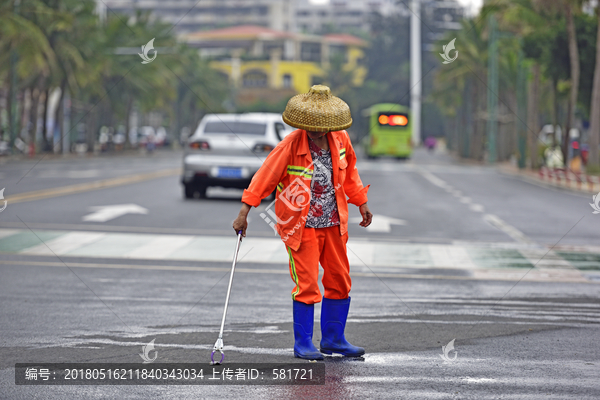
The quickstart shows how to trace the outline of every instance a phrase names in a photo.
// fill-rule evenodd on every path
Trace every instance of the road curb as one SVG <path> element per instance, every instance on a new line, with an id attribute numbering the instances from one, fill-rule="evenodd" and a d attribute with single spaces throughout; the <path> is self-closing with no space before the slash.
<path id="1" fill-rule="evenodd" d="M 578 193 L 593 194 L 600 192 L 600 177 L 583 174 L 575 174 L 573 172 L 543 167 L 537 172 L 531 171 L 524 171 L 516 170 L 508 166 L 499 166 L 498 170 L 502 173 L 509 175 L 518 177 L 523 180 L 531 183 L 549 187 L 558 188 Z"/>

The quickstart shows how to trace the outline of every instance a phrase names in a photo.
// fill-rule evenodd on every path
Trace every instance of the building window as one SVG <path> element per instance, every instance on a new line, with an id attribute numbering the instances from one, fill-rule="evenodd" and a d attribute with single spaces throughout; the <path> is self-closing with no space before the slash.
<path id="1" fill-rule="evenodd" d="M 306 42 L 301 43 L 301 61 L 316 62 L 321 62 L 321 43 Z"/>
<path id="2" fill-rule="evenodd" d="M 348 55 L 347 46 L 343 45 L 330 45 L 329 49 L 330 53 L 330 61 L 339 60 L 340 60 L 344 63 L 348 63 Z"/>
<path id="3" fill-rule="evenodd" d="M 242 81 L 242 85 L 245 87 L 267 87 L 267 74 L 260 70 L 252 70 L 243 74 Z"/>
<path id="4" fill-rule="evenodd" d="M 284 74 L 283 77 L 283 87 L 286 88 L 291 88 L 292 86 L 292 76 L 289 74 Z"/>

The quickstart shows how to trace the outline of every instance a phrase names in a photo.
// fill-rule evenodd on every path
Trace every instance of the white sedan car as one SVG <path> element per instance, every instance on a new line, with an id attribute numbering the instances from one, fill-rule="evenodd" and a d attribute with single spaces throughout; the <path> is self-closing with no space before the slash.
<path id="1" fill-rule="evenodd" d="M 294 129 L 284 123 L 280 114 L 272 113 L 246 113 L 244 114 L 208 114 L 201 121 L 195 133 L 188 139 L 185 149 L 182 181 L 185 198 L 205 197 L 207 188 L 213 186 L 246 189 L 253 176 L 260 167 L 270 151 L 288 134 Z"/>

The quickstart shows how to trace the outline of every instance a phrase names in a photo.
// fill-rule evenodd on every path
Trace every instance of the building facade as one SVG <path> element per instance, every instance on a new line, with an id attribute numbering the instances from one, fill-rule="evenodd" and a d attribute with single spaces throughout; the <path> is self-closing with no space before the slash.
<path id="1" fill-rule="evenodd" d="M 250 1 L 238 0 L 104 0 L 98 0 L 98 9 L 100 14 L 105 16 L 114 13 L 134 16 L 137 11 L 149 12 L 152 19 L 159 19 L 163 22 L 173 24 L 177 33 L 195 32 L 201 30 L 208 30 L 231 26 L 252 24 L 277 30 L 294 31 L 293 19 L 294 15 L 293 8 L 294 0 L 254 0 Z"/>
<path id="2" fill-rule="evenodd" d="M 294 18 L 297 32 L 312 33 L 341 32 L 368 32 L 370 29 L 370 15 L 373 13 L 379 13 L 384 16 L 400 12 L 407 12 L 405 6 L 396 0 L 333 0 L 323 1 L 295 0 L 293 6 Z"/>
<path id="3" fill-rule="evenodd" d="M 323 82 L 333 61 L 340 62 L 342 70 L 351 72 L 353 85 L 361 85 L 367 72 L 362 61 L 367 43 L 361 39 L 347 34 L 333 34 L 321 36 L 298 34 L 256 26 L 239 26 L 209 31 L 203 31 L 182 35 L 181 39 L 191 46 L 199 49 L 201 55 L 212 59 L 211 65 L 226 76 L 233 87 L 242 88 L 290 89 L 298 93 L 307 92 L 311 85 Z"/>

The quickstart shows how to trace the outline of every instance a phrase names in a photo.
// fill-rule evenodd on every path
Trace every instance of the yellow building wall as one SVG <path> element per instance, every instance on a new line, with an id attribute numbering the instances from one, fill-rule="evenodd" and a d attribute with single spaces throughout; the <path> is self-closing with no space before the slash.
<path id="1" fill-rule="evenodd" d="M 299 62 L 283 61 L 279 63 L 277 75 L 279 78 L 279 83 L 278 87 L 282 87 L 283 75 L 288 74 L 292 76 L 292 86 L 297 93 L 304 93 L 308 92 L 311 86 L 313 77 L 324 77 L 324 70 L 316 63 L 304 62 Z"/>
<path id="2" fill-rule="evenodd" d="M 257 60 L 255 61 L 241 61 L 240 70 L 240 86 L 242 78 L 247 71 L 254 70 L 259 70 L 263 72 L 267 75 L 270 87 L 277 88 L 283 88 L 283 76 L 289 74 L 292 78 L 292 86 L 295 91 L 299 93 L 304 93 L 308 92 L 313 82 L 313 77 L 320 77 L 324 78 L 325 72 L 319 63 L 310 62 L 288 61 L 277 61 L 275 74 L 272 74 L 273 62 L 269 60 Z M 367 71 L 365 67 L 358 64 L 358 60 L 364 56 L 364 52 L 361 48 L 355 47 L 348 47 L 348 62 L 343 66 L 344 70 L 354 70 L 353 85 L 360 86 L 364 81 Z M 210 66 L 228 75 L 231 80 L 232 74 L 232 64 L 228 61 L 212 61 Z"/>

